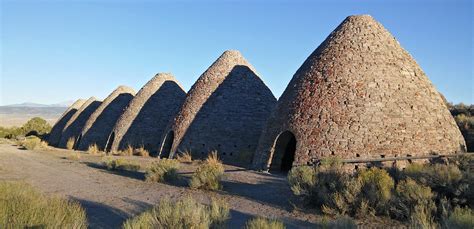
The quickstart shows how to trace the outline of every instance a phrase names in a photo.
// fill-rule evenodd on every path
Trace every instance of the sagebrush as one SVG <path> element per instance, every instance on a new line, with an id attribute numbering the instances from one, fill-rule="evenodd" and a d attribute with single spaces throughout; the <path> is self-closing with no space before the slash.
<path id="1" fill-rule="evenodd" d="M 0 181 L 0 228 L 83 228 L 87 228 L 87 223 L 86 214 L 83 208 L 76 202 L 67 200 L 63 198 L 46 196 L 35 189 L 26 183 Z"/>
<path id="2" fill-rule="evenodd" d="M 230 216 L 229 211 L 229 207 L 226 202 L 222 200 L 212 199 L 209 206 L 198 203 L 192 198 L 189 197 L 182 200 L 176 201 L 165 199 L 160 201 L 159 205 L 133 218 L 126 221 L 123 226 L 124 229 L 153 228 L 170 228 L 177 229 L 200 228 L 221 228 Z"/>

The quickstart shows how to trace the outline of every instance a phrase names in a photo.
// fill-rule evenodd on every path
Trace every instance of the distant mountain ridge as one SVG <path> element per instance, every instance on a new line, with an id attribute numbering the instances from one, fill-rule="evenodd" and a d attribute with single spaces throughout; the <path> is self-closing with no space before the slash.
<path id="1" fill-rule="evenodd" d="M 0 106 L 1 107 L 69 107 L 74 101 L 70 100 L 72 101 L 64 101 L 59 103 L 51 104 L 43 104 L 27 102 L 22 103 L 18 104 L 13 104 L 2 106 Z"/>

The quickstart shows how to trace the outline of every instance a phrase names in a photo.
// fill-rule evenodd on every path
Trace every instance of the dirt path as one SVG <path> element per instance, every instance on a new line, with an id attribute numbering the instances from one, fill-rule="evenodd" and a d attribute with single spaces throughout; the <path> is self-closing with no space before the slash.
<path id="1" fill-rule="evenodd" d="M 235 167 L 226 167 L 226 177 L 223 191 L 214 192 L 191 190 L 184 185 L 172 185 L 143 182 L 143 172 L 129 172 L 113 173 L 99 167 L 100 156 L 83 155 L 78 162 L 64 158 L 71 153 L 65 150 L 41 151 L 31 151 L 18 149 L 18 147 L 6 144 L 0 144 L 0 180 L 23 180 L 39 188 L 44 192 L 68 197 L 79 201 L 86 210 L 91 228 L 117 228 L 128 218 L 143 211 L 159 202 L 163 198 L 179 199 L 189 195 L 203 203 L 208 203 L 210 197 L 215 196 L 226 199 L 231 208 L 231 218 L 229 222 L 229 228 L 241 228 L 248 219 L 256 215 L 267 217 L 279 218 L 284 221 L 288 228 L 302 228 L 314 226 L 318 219 L 316 215 L 293 211 L 291 205 L 291 194 L 284 176 L 271 175 L 259 173 Z M 182 175 L 189 176 L 195 166 L 183 164 Z M 156 159 L 150 158 L 137 158 L 145 164 Z"/>

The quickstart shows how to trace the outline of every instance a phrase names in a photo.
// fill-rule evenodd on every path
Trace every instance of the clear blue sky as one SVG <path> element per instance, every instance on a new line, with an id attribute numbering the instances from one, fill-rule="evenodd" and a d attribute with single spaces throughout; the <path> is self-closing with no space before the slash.
<path id="1" fill-rule="evenodd" d="M 225 49 L 238 49 L 252 63 L 276 97 L 280 96 L 294 73 L 307 57 L 346 16 L 354 14 L 370 14 L 384 25 L 414 57 L 438 89 L 452 102 L 474 103 L 473 78 L 473 7 L 471 1 L 302 1 L 149 1 L 132 0 L 124 1 L 101 0 L 43 1 L 1 0 L 1 90 L 0 105 L 25 102 L 51 103 L 93 96 L 103 99 L 118 85 L 129 85 L 137 90 L 158 72 L 172 72 L 187 90 L 199 76 Z"/>

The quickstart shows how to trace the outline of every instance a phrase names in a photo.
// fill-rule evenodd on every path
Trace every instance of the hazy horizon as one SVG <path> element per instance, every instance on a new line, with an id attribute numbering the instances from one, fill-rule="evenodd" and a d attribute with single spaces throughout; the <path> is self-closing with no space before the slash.
<path id="1" fill-rule="evenodd" d="M 369 14 L 385 26 L 415 59 L 436 87 L 450 102 L 474 104 L 473 81 L 473 9 L 471 1 L 388 1 L 384 2 L 372 1 L 353 2 L 347 1 L 274 1 L 200 1 L 115 1 L 101 0 L 79 1 L 19 1 L 1 0 L 1 49 L 0 106 L 27 102 L 43 104 L 51 104 L 94 96 L 102 100 L 119 85 L 126 85 L 138 90 L 158 72 L 171 72 L 187 90 L 224 50 L 239 49 L 243 55 L 256 69 L 262 79 L 278 99 L 292 77 L 304 61 L 347 16 L 355 14 Z"/>

